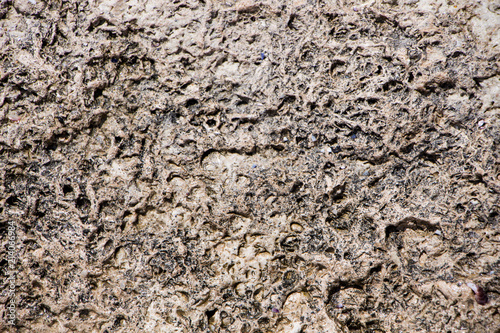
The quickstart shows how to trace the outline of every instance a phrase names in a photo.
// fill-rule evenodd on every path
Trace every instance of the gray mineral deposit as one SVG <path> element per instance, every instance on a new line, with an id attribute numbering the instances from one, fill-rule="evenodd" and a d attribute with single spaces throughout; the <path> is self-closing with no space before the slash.
<path id="1" fill-rule="evenodd" d="M 269 333 L 426 332 L 460 333 L 500 332 L 500 0 L 491 0 L 71 0 L 0 0 L 0 332 L 50 332 Z"/>

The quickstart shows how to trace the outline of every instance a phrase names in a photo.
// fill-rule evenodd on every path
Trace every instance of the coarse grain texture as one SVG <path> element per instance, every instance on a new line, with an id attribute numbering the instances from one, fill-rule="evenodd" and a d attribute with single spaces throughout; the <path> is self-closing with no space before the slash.
<path id="1" fill-rule="evenodd" d="M 499 298 L 500 288 L 500 156 L 500 5 L 499 1 L 384 0 L 206 1 L 199 0 L 78 1 L 0 0 L 0 272 L 0 332 L 227 332 L 250 333 L 279 332 L 498 332 L 500 328 Z M 17 238 L 16 326 L 7 325 L 7 222 L 15 221 Z M 487 304 L 478 305 L 468 284 L 472 281 L 487 292 Z"/>

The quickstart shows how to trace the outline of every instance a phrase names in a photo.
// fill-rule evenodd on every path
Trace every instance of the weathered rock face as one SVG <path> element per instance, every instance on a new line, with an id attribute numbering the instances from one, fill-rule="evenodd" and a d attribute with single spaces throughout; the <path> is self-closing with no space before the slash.
<path id="1" fill-rule="evenodd" d="M 500 328 L 499 299 L 500 86 L 499 75 L 499 2 L 439 1 L 289 1 L 58 1 L 0 1 L 0 181 L 2 305 L 1 331 L 44 332 L 494 332 Z M 16 326 L 9 325 L 8 227 L 14 223 L 16 236 Z M 481 287 L 485 294 L 479 305 L 467 283 Z"/>

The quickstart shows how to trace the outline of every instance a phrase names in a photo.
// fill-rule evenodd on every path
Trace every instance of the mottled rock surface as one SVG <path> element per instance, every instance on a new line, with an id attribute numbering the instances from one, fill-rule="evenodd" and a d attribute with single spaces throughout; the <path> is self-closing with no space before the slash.
<path id="1" fill-rule="evenodd" d="M 241 332 L 497 332 L 500 328 L 500 201 L 500 1 L 416 1 L 412 0 L 334 1 L 306 0 L 284 1 L 197 1 L 193 0 L 77 1 L 0 0 L 0 273 L 3 293 L 0 298 L 0 332 Z M 7 223 L 15 222 L 17 238 L 16 326 L 7 323 Z M 468 284 L 481 287 L 489 302 L 480 305 Z"/>

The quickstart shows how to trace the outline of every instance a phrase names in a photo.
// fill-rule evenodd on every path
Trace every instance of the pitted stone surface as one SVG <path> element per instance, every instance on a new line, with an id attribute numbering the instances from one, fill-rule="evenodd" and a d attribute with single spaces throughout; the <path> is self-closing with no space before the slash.
<path id="1" fill-rule="evenodd" d="M 0 330 L 10 332 L 401 332 L 495 332 L 500 329 L 499 298 L 500 87 L 499 50 L 500 5 L 494 1 L 231 1 L 15 1 L 0 1 L 0 217 L 2 285 Z M 7 222 L 17 225 L 16 326 L 7 325 Z M 477 304 L 467 282 L 483 287 L 490 301 L 485 305 Z"/>

